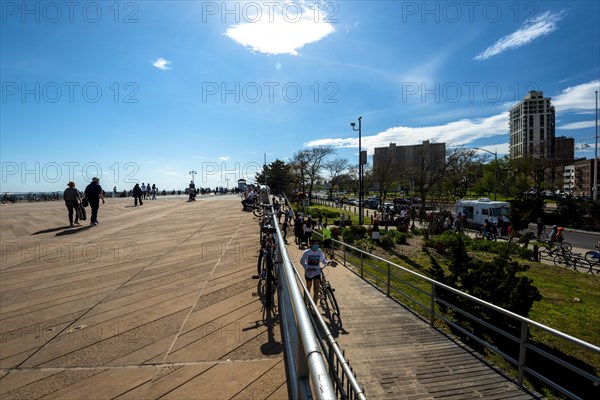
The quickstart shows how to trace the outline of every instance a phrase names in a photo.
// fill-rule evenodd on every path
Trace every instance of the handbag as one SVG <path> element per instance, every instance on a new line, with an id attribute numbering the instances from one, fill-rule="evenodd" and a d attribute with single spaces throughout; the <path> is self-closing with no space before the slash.
<path id="1" fill-rule="evenodd" d="M 84 220 L 84 222 L 87 218 L 85 207 L 82 206 L 84 205 L 79 205 L 77 209 L 77 215 L 79 220 Z"/>
<path id="2" fill-rule="evenodd" d="M 89 202 L 87 198 L 83 198 L 81 201 L 81 205 L 82 207 L 86 207 L 89 206 Z"/>

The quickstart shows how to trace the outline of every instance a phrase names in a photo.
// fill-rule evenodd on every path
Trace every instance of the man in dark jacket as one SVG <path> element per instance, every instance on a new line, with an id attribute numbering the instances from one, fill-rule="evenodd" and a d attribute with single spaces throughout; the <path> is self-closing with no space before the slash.
<path id="1" fill-rule="evenodd" d="M 86 188 L 84 192 L 86 198 L 87 198 L 92 211 L 91 216 L 90 225 L 94 226 L 98 225 L 97 214 L 98 216 L 99 205 L 100 199 L 104 205 L 105 201 L 104 196 L 102 188 L 99 183 L 99 178 L 94 177 L 91 182 Z"/>
<path id="2" fill-rule="evenodd" d="M 137 183 L 136 183 L 132 191 L 132 192 L 134 199 L 134 206 L 138 206 L 137 205 L 139 199 L 140 206 L 143 205 L 142 199 L 143 195 L 143 192 L 139 184 Z"/>

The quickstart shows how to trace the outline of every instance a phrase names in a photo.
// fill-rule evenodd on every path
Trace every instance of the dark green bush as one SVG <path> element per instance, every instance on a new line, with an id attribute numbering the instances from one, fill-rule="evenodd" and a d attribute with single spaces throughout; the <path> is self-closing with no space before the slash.
<path id="1" fill-rule="evenodd" d="M 407 240 L 410 235 L 406 232 L 396 232 L 394 239 L 394 243 L 401 245 L 403 245 L 407 244 Z"/>
<path id="2" fill-rule="evenodd" d="M 379 243 L 381 247 L 387 250 L 388 249 L 392 248 L 394 244 L 394 240 L 391 235 L 385 235 L 381 236 Z"/>
<path id="3" fill-rule="evenodd" d="M 474 240 L 467 246 L 471 250 L 480 251 L 492 253 L 500 255 L 516 254 L 518 256 L 524 259 L 530 260 L 533 259 L 533 251 L 527 248 L 519 246 L 502 241 Z"/>
<path id="4" fill-rule="evenodd" d="M 432 247 L 441 252 L 445 252 L 449 248 L 454 248 L 458 246 L 459 240 L 467 244 L 472 240 L 466 236 L 460 234 L 452 231 L 446 231 L 441 234 L 433 236 L 428 240 L 426 242 L 426 246 Z"/>

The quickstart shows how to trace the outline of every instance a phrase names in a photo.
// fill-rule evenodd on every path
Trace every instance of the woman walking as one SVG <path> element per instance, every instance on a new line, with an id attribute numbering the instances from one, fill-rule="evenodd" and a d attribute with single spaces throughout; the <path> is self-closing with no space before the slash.
<path id="1" fill-rule="evenodd" d="M 77 211 L 80 205 L 81 198 L 79 191 L 75 187 L 75 182 L 70 181 L 67 188 L 63 194 L 63 198 L 66 206 L 68 210 L 68 215 L 70 226 L 71 227 L 79 224 L 79 219 Z M 73 219 L 73 215 L 75 212 L 75 219 Z"/>

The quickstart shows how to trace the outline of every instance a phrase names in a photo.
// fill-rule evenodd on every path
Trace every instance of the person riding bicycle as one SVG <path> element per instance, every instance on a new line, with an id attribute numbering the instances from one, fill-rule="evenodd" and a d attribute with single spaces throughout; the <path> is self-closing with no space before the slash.
<path id="1" fill-rule="evenodd" d="M 490 229 L 491 229 L 491 225 L 488 219 L 485 219 L 483 224 L 481 228 L 482 235 L 484 239 L 489 239 Z"/>
<path id="2" fill-rule="evenodd" d="M 311 238 L 310 243 L 310 248 L 304 251 L 301 257 L 300 262 L 305 270 L 305 278 L 308 291 L 310 293 L 312 286 L 313 290 L 313 300 L 318 306 L 318 296 L 321 274 L 321 269 L 327 265 L 328 261 L 323 252 L 319 247 L 318 241 L 314 238 Z M 320 264 L 324 265 L 321 268 Z M 314 280 L 314 286 L 312 285 Z"/>
<path id="3" fill-rule="evenodd" d="M 550 233 L 548 241 L 550 249 L 550 254 L 552 254 L 552 249 L 555 243 L 559 243 L 563 242 L 564 239 L 563 234 L 564 228 L 553 225 L 552 230 Z"/>

